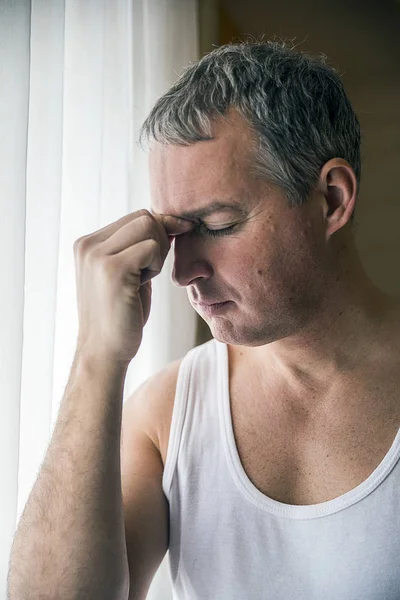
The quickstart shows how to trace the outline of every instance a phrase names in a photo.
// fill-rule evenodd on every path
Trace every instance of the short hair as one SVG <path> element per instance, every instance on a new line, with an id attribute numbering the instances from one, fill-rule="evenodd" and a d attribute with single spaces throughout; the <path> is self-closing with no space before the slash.
<path id="1" fill-rule="evenodd" d="M 361 136 L 360 125 L 337 71 L 326 63 L 326 55 L 313 56 L 298 50 L 284 41 L 246 41 L 220 46 L 186 68 L 172 87 L 158 99 L 143 124 L 140 133 L 140 142 L 145 138 L 173 145 L 187 145 L 212 138 L 212 121 L 225 115 L 229 108 L 235 108 L 247 121 L 258 139 L 258 147 L 253 158 L 254 173 L 279 186 L 284 191 L 290 207 L 303 205 L 317 182 L 322 167 L 329 159 L 337 157 L 345 159 L 353 169 L 357 180 L 357 196 L 359 191 L 361 172 Z M 354 210 L 351 219 L 353 227 Z"/>

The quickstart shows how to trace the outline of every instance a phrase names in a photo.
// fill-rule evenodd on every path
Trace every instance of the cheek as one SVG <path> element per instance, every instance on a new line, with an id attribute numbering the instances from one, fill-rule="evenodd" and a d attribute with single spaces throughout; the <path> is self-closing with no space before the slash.
<path id="1" fill-rule="evenodd" d="M 273 251 L 274 245 L 272 241 L 267 245 L 265 232 L 252 231 L 246 235 L 246 239 L 240 238 L 236 240 L 230 240 L 229 244 L 221 246 L 215 249 L 215 256 L 216 264 L 224 265 L 230 281 L 240 289 L 242 293 L 246 294 L 246 291 L 257 294 L 257 289 L 262 294 L 264 289 L 271 287 L 272 281 L 276 279 L 276 271 L 281 272 L 284 266 L 279 255 L 281 245 L 275 242 L 275 252 Z M 247 241 L 251 238 L 251 244 Z M 273 238 L 271 233 L 269 239 Z M 237 243 L 231 243 L 237 240 Z"/>
<path id="2" fill-rule="evenodd" d="M 264 287 L 266 277 L 268 273 L 268 265 L 265 257 L 258 256 L 251 253 L 246 250 L 239 253 L 231 253 L 229 260 L 229 265 L 230 278 L 243 294 L 257 294 L 257 290 Z"/>
<path id="3" fill-rule="evenodd" d="M 279 245 L 273 252 L 272 247 L 268 250 L 266 247 L 259 244 L 254 246 L 258 250 L 251 252 L 247 251 L 240 256 L 235 256 L 234 262 L 235 266 L 235 277 L 241 290 L 259 301 L 260 297 L 266 297 L 270 296 L 272 292 L 276 294 L 287 286 L 293 277 L 293 271 L 290 275 L 290 259 L 285 252 L 281 252 Z"/>

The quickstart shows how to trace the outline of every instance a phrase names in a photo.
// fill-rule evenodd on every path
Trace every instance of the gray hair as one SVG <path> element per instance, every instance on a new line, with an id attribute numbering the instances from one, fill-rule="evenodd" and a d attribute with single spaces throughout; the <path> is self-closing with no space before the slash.
<path id="1" fill-rule="evenodd" d="M 361 134 L 359 122 L 345 91 L 336 69 L 326 64 L 326 55 L 313 56 L 289 46 L 284 42 L 271 41 L 263 42 L 246 41 L 221 46 L 186 68 L 173 86 L 159 98 L 140 129 L 140 143 L 144 137 L 166 144 L 187 145 L 212 138 L 212 121 L 224 116 L 229 108 L 233 107 L 246 119 L 258 138 L 258 149 L 254 157 L 254 172 L 283 189 L 290 207 L 303 205 L 317 181 L 322 167 L 329 159 L 337 157 L 345 159 L 355 172 L 359 192 L 361 171 Z M 350 220 L 353 227 L 354 211 Z"/>

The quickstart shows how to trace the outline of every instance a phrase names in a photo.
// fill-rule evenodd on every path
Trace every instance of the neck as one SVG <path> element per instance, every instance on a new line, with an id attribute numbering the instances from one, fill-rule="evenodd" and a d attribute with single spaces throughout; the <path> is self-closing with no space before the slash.
<path id="1" fill-rule="evenodd" d="M 378 367 L 380 361 L 384 363 L 399 346 L 400 308 L 398 301 L 388 296 L 373 285 L 360 266 L 359 272 L 347 270 L 347 276 L 341 279 L 340 284 L 331 288 L 324 299 L 317 313 L 291 335 L 262 346 L 237 346 L 235 352 L 242 362 L 256 370 L 258 379 L 271 389 L 271 385 L 277 389 L 284 388 L 293 397 L 302 401 L 321 402 L 338 386 L 343 387 L 363 371 L 367 373 L 371 369 Z"/>

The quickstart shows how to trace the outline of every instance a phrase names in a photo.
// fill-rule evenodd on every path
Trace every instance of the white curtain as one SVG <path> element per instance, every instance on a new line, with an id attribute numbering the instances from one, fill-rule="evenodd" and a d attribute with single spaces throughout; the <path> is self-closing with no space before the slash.
<path id="1" fill-rule="evenodd" d="M 49 444 L 73 360 L 78 329 L 73 248 L 73 241 L 141 208 L 150 208 L 146 157 L 137 144 L 138 129 L 154 101 L 176 79 L 183 66 L 198 58 L 197 0 L 0 0 L 0 265 L 1 283 L 0 306 L 0 473 L 0 598 L 6 598 L 6 578 L 13 535 Z M 129 367 L 123 400 L 145 379 L 195 346 L 196 314 L 188 302 L 186 290 L 177 288 L 171 283 L 172 251 L 160 275 L 153 280 L 152 310 L 139 352 Z M 166 556 L 152 584 L 148 598 L 162 600 L 172 597 Z"/>

